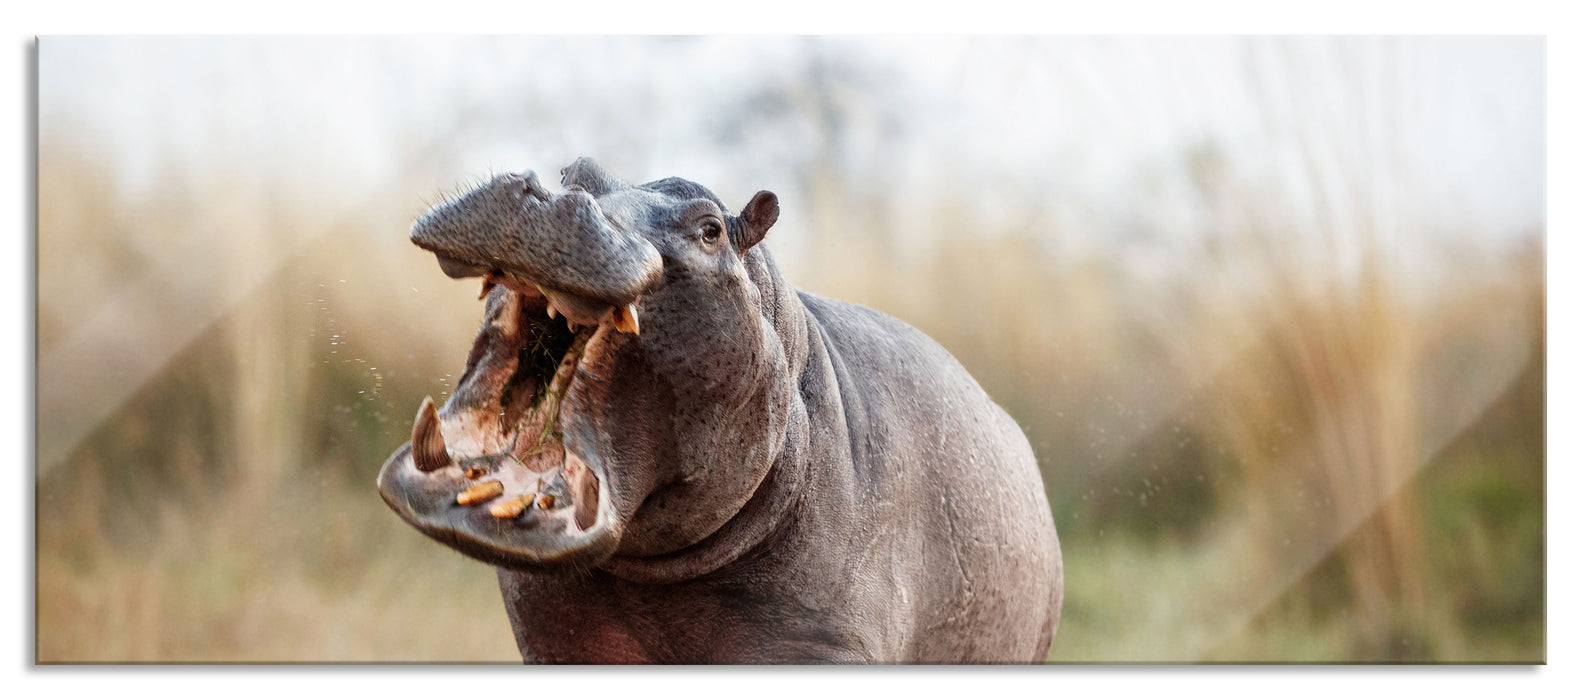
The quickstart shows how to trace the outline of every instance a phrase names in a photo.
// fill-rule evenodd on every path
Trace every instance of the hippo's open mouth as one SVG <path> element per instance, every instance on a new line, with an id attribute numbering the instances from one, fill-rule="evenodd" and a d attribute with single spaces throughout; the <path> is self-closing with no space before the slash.
<path id="1" fill-rule="evenodd" d="M 443 272 L 451 278 L 483 277 L 486 316 L 453 394 L 439 411 L 426 399 L 414 424 L 411 443 L 400 448 L 383 466 L 377 483 L 382 497 L 401 517 L 431 537 L 486 562 L 508 567 L 598 563 L 616 549 L 624 523 L 613 504 L 626 504 L 629 475 L 610 475 L 611 437 L 592 410 L 594 389 L 607 386 L 615 352 L 638 332 L 637 302 L 661 278 L 662 260 L 658 250 L 625 219 L 602 210 L 598 198 L 618 190 L 639 200 L 649 195 L 630 189 L 585 158 L 562 171 L 563 193 L 551 193 L 532 172 L 501 175 L 424 213 L 412 226 L 410 240 L 435 255 Z M 618 197 L 609 201 L 619 214 L 631 208 Z"/>
<path id="2" fill-rule="evenodd" d="M 491 564 L 522 567 L 596 561 L 614 550 L 621 526 L 614 514 L 608 480 L 591 446 L 563 434 L 565 398 L 609 350 L 615 333 L 637 333 L 636 305 L 615 307 L 574 294 L 546 289 L 527 279 L 502 270 L 485 268 L 483 297 L 487 297 L 486 316 L 455 392 L 440 412 L 426 397 L 414 423 L 411 442 L 395 452 L 382 468 L 377 485 L 383 498 L 401 517 L 431 537 Z M 454 278 L 480 274 L 476 265 L 440 256 L 443 269 Z"/>

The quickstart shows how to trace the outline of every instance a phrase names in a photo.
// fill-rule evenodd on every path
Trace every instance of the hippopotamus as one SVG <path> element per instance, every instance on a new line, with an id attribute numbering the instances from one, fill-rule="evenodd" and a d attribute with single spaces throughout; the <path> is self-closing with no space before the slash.
<path id="1" fill-rule="evenodd" d="M 787 284 L 761 241 L 780 215 L 777 195 L 761 190 L 734 214 L 708 188 L 675 176 L 634 186 L 584 157 L 561 171 L 561 192 L 550 192 L 534 173 L 500 175 L 429 210 L 412 225 L 410 240 L 433 255 L 449 278 L 483 278 L 484 318 L 454 391 L 441 409 L 424 399 L 410 437 L 382 466 L 376 486 L 383 500 L 405 521 L 432 539 L 495 567 L 511 627 L 525 663 L 1028 663 L 1044 661 L 1059 622 L 1063 592 L 1062 556 L 1038 465 L 1023 431 L 946 350 L 917 329 L 875 310 L 810 294 Z"/>

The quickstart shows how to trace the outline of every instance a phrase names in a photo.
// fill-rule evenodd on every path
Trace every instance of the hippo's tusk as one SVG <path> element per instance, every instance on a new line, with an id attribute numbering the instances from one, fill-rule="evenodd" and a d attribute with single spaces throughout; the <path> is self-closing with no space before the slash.
<path id="1" fill-rule="evenodd" d="M 439 420 L 432 399 L 426 396 L 420 408 L 414 423 L 411 441 L 413 462 L 418 470 L 426 473 L 447 466 L 450 462 L 443 436 L 439 429 Z"/>
<path id="2" fill-rule="evenodd" d="M 586 464 L 572 451 L 566 450 L 563 473 L 570 488 L 574 507 L 573 515 L 574 521 L 579 528 L 585 531 L 596 522 L 598 513 L 599 481 Z"/>
<path id="3" fill-rule="evenodd" d="M 613 317 L 615 328 L 620 331 L 634 335 L 638 335 L 640 330 L 639 325 L 637 311 L 634 304 L 628 304 L 623 307 L 617 307 L 613 313 Z"/>

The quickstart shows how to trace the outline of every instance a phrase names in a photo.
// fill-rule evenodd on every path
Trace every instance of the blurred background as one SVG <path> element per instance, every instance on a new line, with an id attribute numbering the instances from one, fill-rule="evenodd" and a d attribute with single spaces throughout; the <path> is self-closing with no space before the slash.
<path id="1" fill-rule="evenodd" d="M 552 175 L 578 155 L 592 155 L 635 182 L 677 174 L 708 185 L 735 209 L 760 188 L 778 192 L 783 214 L 766 243 L 793 284 L 886 311 L 933 335 L 1022 423 L 1038 455 L 1065 554 L 1068 598 L 1050 661 L 1323 661 L 1542 662 L 1545 658 L 1545 47 L 1542 38 L 658 37 L 632 38 L 45 38 L 38 42 L 36 649 L 38 662 L 373 661 L 519 661 L 491 570 L 426 539 L 387 510 L 372 487 L 379 464 L 405 440 L 421 397 L 443 398 L 459 373 L 482 311 L 476 285 L 448 280 L 405 234 L 427 204 L 493 173 L 530 169 Z"/>

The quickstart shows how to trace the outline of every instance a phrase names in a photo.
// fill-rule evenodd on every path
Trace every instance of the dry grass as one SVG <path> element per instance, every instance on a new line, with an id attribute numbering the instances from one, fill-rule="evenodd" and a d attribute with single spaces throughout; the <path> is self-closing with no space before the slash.
<path id="1" fill-rule="evenodd" d="M 1407 274 L 1404 260 L 1368 243 L 1360 264 L 1281 251 L 1278 231 L 1248 223 L 1183 253 L 1162 271 L 1138 270 L 1108 248 L 1088 248 L 1051 230 L 976 232 L 967 210 L 944 200 L 924 237 L 939 246 L 900 253 L 874 238 L 819 239 L 813 249 L 819 268 L 788 272 L 804 288 L 876 306 L 920 327 L 944 344 L 1025 427 L 1038 452 L 1068 561 L 1068 605 L 1052 660 L 1538 660 L 1543 658 L 1543 290 L 1541 245 L 1466 261 L 1446 255 L 1441 275 Z M 280 214 L 279 193 L 241 174 L 211 182 L 191 177 L 152 197 L 127 194 L 75 148 L 47 139 L 40 147 L 40 453 L 63 456 L 39 466 L 37 563 L 38 661 L 511 661 L 517 659 L 491 571 L 426 540 L 386 510 L 372 488 L 377 466 L 404 438 L 423 393 L 442 394 L 464 358 L 480 313 L 474 287 L 442 280 L 429 258 L 404 243 L 408 215 L 387 205 L 429 190 L 410 182 L 390 183 L 366 210 Z M 814 222 L 851 220 L 842 206 L 816 201 L 799 213 Z M 61 426 L 103 404 L 103 416 L 73 433 Z M 125 319 L 88 323 L 107 304 Z M 1229 191 L 1226 207 L 1255 201 Z M 101 363 L 132 374 L 94 374 Z M 159 329 L 125 336 L 124 325 Z"/>

